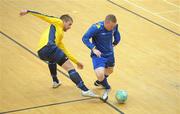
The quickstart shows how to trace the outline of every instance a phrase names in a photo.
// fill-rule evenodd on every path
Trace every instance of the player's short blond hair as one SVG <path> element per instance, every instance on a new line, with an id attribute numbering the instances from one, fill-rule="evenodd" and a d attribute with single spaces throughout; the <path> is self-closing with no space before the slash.
<path id="1" fill-rule="evenodd" d="M 105 21 L 110 21 L 114 23 L 118 22 L 117 21 L 116 17 L 114 16 L 116 15 L 110 14 L 106 16 Z"/>
<path id="2" fill-rule="evenodd" d="M 73 23 L 73 20 L 71 16 L 67 14 L 65 14 L 61 16 L 60 19 L 66 22 L 68 21 L 72 21 Z"/>

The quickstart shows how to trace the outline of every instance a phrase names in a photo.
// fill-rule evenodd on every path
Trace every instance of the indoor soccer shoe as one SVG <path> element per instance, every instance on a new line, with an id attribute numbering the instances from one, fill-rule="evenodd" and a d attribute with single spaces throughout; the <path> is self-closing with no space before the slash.
<path id="1" fill-rule="evenodd" d="M 94 83 L 95 86 L 105 88 L 97 79 Z"/>
<path id="2" fill-rule="evenodd" d="M 53 84 L 53 86 L 51 87 L 55 88 L 59 87 L 61 84 L 60 80 L 59 83 L 58 83 L 54 81 Z"/>
<path id="3" fill-rule="evenodd" d="M 97 79 L 94 83 L 95 86 L 104 88 L 105 89 L 106 89 Z"/>
<path id="4" fill-rule="evenodd" d="M 86 91 L 82 91 L 82 96 L 89 97 L 99 97 L 99 96 L 95 94 L 95 93 L 90 90 Z"/>
<path id="5" fill-rule="evenodd" d="M 105 90 L 102 97 L 102 98 L 105 103 L 108 99 L 108 95 L 111 89 L 105 89 Z"/>
<path id="6" fill-rule="evenodd" d="M 97 80 L 94 82 L 95 87 L 96 86 L 102 86 L 100 82 Z"/>

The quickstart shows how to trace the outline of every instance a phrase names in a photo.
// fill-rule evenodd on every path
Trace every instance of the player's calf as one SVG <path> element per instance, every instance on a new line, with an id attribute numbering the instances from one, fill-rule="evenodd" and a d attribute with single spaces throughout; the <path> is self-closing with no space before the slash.
<path id="1" fill-rule="evenodd" d="M 57 66 L 55 62 L 50 61 L 49 60 L 48 65 L 50 72 L 53 82 L 53 83 L 52 87 L 55 88 L 59 87 L 61 84 L 62 83 L 58 80 L 57 75 Z"/>

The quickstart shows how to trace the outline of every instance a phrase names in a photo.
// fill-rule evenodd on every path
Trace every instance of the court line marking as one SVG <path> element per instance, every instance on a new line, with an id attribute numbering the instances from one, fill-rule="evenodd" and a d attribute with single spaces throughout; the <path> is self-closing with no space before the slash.
<path id="1" fill-rule="evenodd" d="M 176 12 L 179 12 L 180 10 L 176 9 L 178 10 L 169 10 L 160 12 L 154 13 L 157 14 L 164 14 Z"/>
<path id="2" fill-rule="evenodd" d="M 177 5 L 173 3 L 166 0 L 162 0 L 165 2 L 168 4 L 169 4 L 178 8 L 180 8 L 180 6 Z"/>
<path id="3" fill-rule="evenodd" d="M 38 56 L 39 55 L 37 55 L 31 50 L 26 47 L 22 44 L 15 40 L 11 37 L 4 33 L 5 32 L 0 31 L 0 33 L 13 42 L 27 51 L 36 57 L 40 60 Z M 118 112 L 120 113 L 118 114 L 126 114 L 123 112 L 118 108 L 109 102 L 107 101 L 108 102 L 104 102 L 113 109 L 117 111 Z M 62 71 L 58 69 L 56 70 L 58 71 L 68 78 L 70 77 L 65 73 Z M 96 99 L 94 98 L 88 98 L 90 99 Z M 86 98 L 87 101 L 89 99 L 87 98 Z M 26 108 L 27 110 L 29 109 L 27 108 Z M 78 99 L 81 100 L 83 99 Z M 43 107 L 45 107 L 44 105 Z M 0 113 L 1 114 L 1 111 Z"/>
<path id="4" fill-rule="evenodd" d="M 1 114 L 5 114 L 10 113 L 23 111 L 27 110 L 31 110 L 39 108 L 48 107 L 52 106 L 56 105 L 54 106 L 65 104 L 77 102 L 88 100 L 92 99 L 94 98 L 86 98 L 82 99 L 79 99 L 67 101 L 53 103 L 40 105 L 31 107 L 23 108 L 12 110 L 1 112 L 0 113 Z"/>
<path id="5" fill-rule="evenodd" d="M 151 20 L 139 14 L 124 7 L 110 0 L 107 0 L 108 2 L 116 6 L 129 12 L 133 14 L 146 20 L 147 21 L 151 22 L 151 23 L 156 25 L 170 32 L 176 34 L 174 35 L 180 36 L 180 34 L 168 28 L 163 26 L 163 25 L 158 24 L 158 23 Z"/>
<path id="6" fill-rule="evenodd" d="M 149 10 L 145 9 L 145 8 L 134 3 L 128 0 L 122 0 L 138 8 L 147 12 L 151 14 L 164 20 L 177 26 L 180 26 L 180 25 L 164 17 L 154 13 Z"/>

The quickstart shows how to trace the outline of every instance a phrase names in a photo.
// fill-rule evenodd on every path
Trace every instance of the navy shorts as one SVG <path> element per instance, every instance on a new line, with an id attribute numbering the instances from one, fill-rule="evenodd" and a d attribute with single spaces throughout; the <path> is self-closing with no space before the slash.
<path id="1" fill-rule="evenodd" d="M 115 63 L 114 54 L 110 54 L 112 55 L 98 57 L 95 55 L 90 56 L 92 57 L 92 60 L 94 69 L 101 67 L 107 68 L 110 67 L 114 67 Z"/>
<path id="2" fill-rule="evenodd" d="M 64 53 L 63 51 L 58 48 L 55 44 L 50 44 L 52 45 L 47 45 L 42 48 L 38 51 L 38 55 L 41 60 L 53 62 L 59 64 L 61 67 L 68 59 L 68 58 Z"/>

